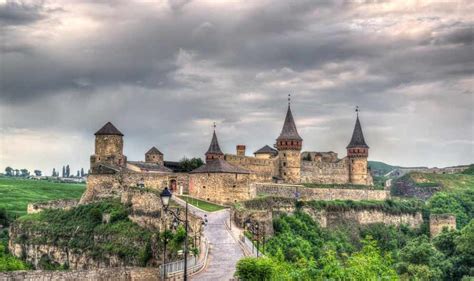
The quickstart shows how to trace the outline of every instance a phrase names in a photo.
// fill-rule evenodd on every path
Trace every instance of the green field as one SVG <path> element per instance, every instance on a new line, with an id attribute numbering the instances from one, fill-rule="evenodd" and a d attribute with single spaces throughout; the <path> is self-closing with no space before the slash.
<path id="1" fill-rule="evenodd" d="M 21 216 L 26 214 L 27 207 L 28 203 L 61 199 L 79 199 L 84 191 L 85 189 L 85 184 L 57 183 L 44 180 L 33 180 L 9 178 L 5 177 L 0 177 L 0 208 L 6 209 L 8 213 L 14 216 Z"/>
<path id="2" fill-rule="evenodd" d="M 220 210 L 225 209 L 225 207 L 218 205 L 205 201 L 193 198 L 194 197 L 184 196 L 177 196 L 180 198 L 184 200 L 190 204 L 199 208 L 205 211 L 212 212 Z"/>

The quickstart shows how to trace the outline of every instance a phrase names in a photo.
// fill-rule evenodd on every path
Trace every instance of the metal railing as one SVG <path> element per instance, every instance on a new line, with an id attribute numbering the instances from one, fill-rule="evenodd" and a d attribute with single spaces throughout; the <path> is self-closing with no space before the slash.
<path id="1" fill-rule="evenodd" d="M 256 256 L 262 257 L 263 255 L 257 248 L 254 244 L 249 238 L 242 234 L 239 237 L 242 244 L 243 242 L 244 247 L 246 247 L 250 255 L 251 256 L 253 256 L 258 257 Z"/>
<path id="2" fill-rule="evenodd" d="M 201 270 L 206 265 L 208 257 L 209 249 L 209 243 L 205 237 L 203 238 L 204 250 L 204 255 L 201 261 L 195 256 L 188 258 L 187 263 L 187 275 L 189 276 Z M 184 269 L 184 260 L 185 259 L 165 264 L 164 267 L 166 267 L 166 278 L 170 278 L 177 277 L 181 274 L 182 276 Z M 163 276 L 163 264 L 160 267 L 160 275 Z"/>

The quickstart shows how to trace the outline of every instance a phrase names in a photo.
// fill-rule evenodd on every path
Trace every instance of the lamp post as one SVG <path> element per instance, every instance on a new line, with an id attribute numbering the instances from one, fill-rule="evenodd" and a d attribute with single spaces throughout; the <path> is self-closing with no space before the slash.
<path id="1" fill-rule="evenodd" d="M 176 225 L 177 227 L 178 222 L 184 223 L 185 227 L 185 231 L 184 252 L 184 273 L 183 277 L 184 281 L 187 281 L 187 265 L 188 243 L 188 204 L 186 201 L 185 210 L 185 220 L 180 219 L 179 216 L 172 211 L 168 209 L 170 198 L 171 200 L 172 194 L 168 188 L 169 187 L 165 187 L 165 189 L 160 193 L 160 197 L 163 207 L 164 213 L 168 212 L 172 214 L 175 219 L 173 223 L 175 227 Z M 165 268 L 165 264 L 163 264 L 163 268 Z M 166 278 L 166 276 L 163 277 Z"/>
<path id="2" fill-rule="evenodd" d="M 252 223 L 249 218 L 245 221 L 245 225 L 248 230 L 255 236 L 256 236 L 257 248 L 257 252 L 256 254 L 258 259 L 259 255 L 260 239 L 263 238 L 263 242 L 262 247 L 264 250 L 265 246 L 265 230 L 264 226 L 260 227 L 260 224 L 257 222 Z M 252 242 L 252 246 L 253 248 L 253 244 Z"/>

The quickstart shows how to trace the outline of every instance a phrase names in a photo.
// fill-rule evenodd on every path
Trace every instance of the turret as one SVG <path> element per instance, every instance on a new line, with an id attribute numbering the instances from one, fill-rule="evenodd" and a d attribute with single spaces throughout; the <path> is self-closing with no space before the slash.
<path id="1" fill-rule="evenodd" d="M 156 147 L 153 146 L 152 148 L 145 153 L 145 162 L 150 163 L 154 163 L 158 164 L 163 165 L 163 153 L 159 151 Z"/>
<path id="2" fill-rule="evenodd" d="M 353 133 L 350 142 L 346 148 L 347 150 L 347 156 L 349 160 L 349 172 L 350 182 L 353 184 L 361 184 L 365 185 L 370 184 L 370 178 L 368 175 L 368 155 L 369 147 L 366 143 L 363 134 L 361 124 L 359 118 L 359 110 L 357 106 L 356 111 L 357 116 Z"/>
<path id="3" fill-rule="evenodd" d="M 301 167 L 300 158 L 300 154 L 303 139 L 298 134 L 292 113 L 290 103 L 290 98 L 288 98 L 288 108 L 282 130 L 276 141 L 276 148 L 278 149 L 279 161 L 279 167 L 280 175 L 284 182 L 293 183 L 300 183 L 300 171 Z"/>
<path id="4" fill-rule="evenodd" d="M 208 162 L 217 159 L 224 159 L 224 154 L 221 150 L 217 139 L 216 131 L 215 129 L 216 125 L 214 123 L 214 130 L 213 135 L 209 148 L 205 154 L 206 158 L 206 162 Z"/>
<path id="5" fill-rule="evenodd" d="M 111 122 L 107 122 L 102 128 L 95 133 L 95 154 L 91 156 L 90 160 L 92 169 L 98 164 L 106 164 L 111 166 L 120 167 L 124 167 L 126 164 L 126 158 L 123 154 L 123 135 Z"/>

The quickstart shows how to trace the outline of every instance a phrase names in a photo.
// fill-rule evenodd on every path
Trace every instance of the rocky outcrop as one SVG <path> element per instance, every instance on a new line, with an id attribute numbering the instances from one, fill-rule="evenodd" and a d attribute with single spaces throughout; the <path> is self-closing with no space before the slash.
<path id="1" fill-rule="evenodd" d="M 79 200 L 75 199 L 59 199 L 61 200 L 57 200 L 45 202 L 32 203 L 28 204 L 27 209 L 27 213 L 30 214 L 41 212 L 42 210 L 49 209 L 62 209 L 67 210 L 77 206 Z"/>
<path id="2" fill-rule="evenodd" d="M 94 258 L 92 253 L 78 249 L 70 250 L 68 248 L 45 244 L 33 244 L 28 241 L 31 239 L 42 235 L 39 233 L 27 232 L 23 231 L 19 225 L 15 223 L 10 226 L 9 232 L 10 238 L 8 247 L 10 251 L 14 256 L 23 258 L 27 262 L 32 264 L 36 268 L 40 268 L 42 263 L 48 263 L 59 268 L 60 266 L 75 269 L 86 269 L 102 267 L 110 267 L 125 266 L 126 264 L 117 256 L 110 256 L 103 257 L 99 260 Z"/>
<path id="3" fill-rule="evenodd" d="M 40 270 L 28 271 L 0 272 L 0 281 L 9 280 L 44 281 L 84 280 L 91 281 L 153 281 L 160 280 L 160 273 L 158 268 L 123 267 L 118 268 L 103 268 L 92 270 L 81 270 L 59 271 L 44 271 Z"/>
<path id="4" fill-rule="evenodd" d="M 427 200 L 435 193 L 441 190 L 441 186 L 437 185 L 429 186 L 419 186 L 412 180 L 408 177 L 402 177 L 395 182 L 395 184 L 392 188 L 392 195 L 397 196 L 416 198 L 422 200 Z"/>

